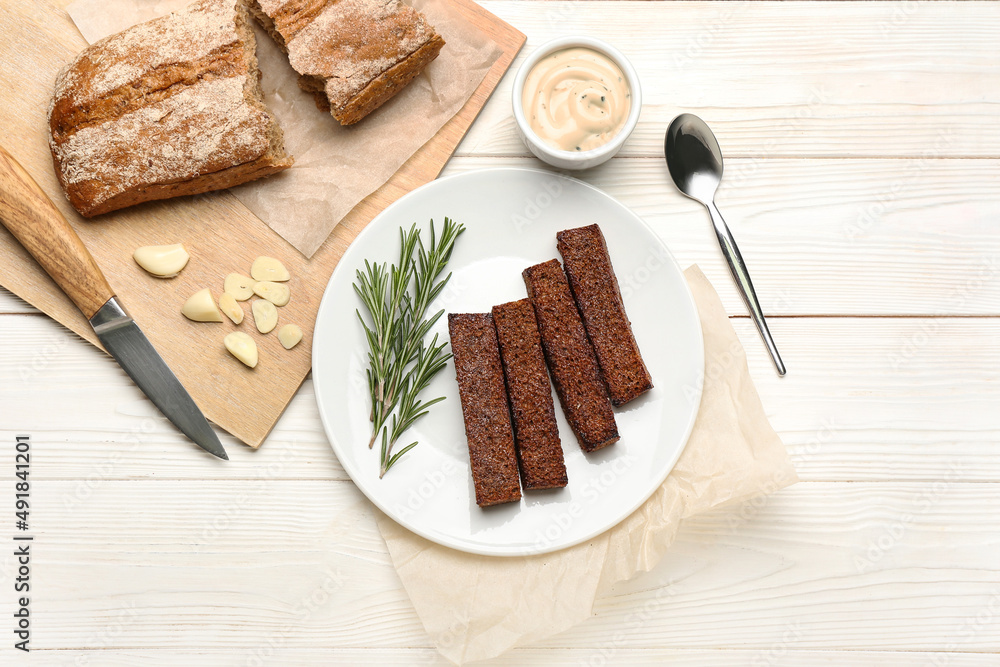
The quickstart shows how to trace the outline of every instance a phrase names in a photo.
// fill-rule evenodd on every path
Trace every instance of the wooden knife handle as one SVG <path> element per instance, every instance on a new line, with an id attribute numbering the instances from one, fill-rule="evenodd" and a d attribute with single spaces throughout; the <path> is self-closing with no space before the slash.
<path id="1" fill-rule="evenodd" d="M 0 222 L 11 232 L 89 320 L 114 294 L 105 277 L 79 237 L 68 222 L 34 180 L 4 148 L 0 146 Z"/>

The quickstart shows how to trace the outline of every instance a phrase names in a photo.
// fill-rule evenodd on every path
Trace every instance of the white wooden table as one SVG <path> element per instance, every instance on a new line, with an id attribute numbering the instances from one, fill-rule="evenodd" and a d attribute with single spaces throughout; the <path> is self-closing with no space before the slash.
<path id="1" fill-rule="evenodd" d="M 524 54 L 551 37 L 578 32 L 603 36 L 627 52 L 643 80 L 645 105 L 639 128 L 618 159 L 583 176 L 633 208 L 656 228 L 682 264 L 700 263 L 722 296 L 744 345 L 766 410 L 796 463 L 802 482 L 754 506 L 732 508 L 690 520 L 660 568 L 618 587 L 583 625 L 531 647 L 513 650 L 495 664 L 596 665 L 1000 665 L 1000 133 L 1000 5 L 992 3 L 802 2 L 761 3 L 486 0 L 482 4 L 529 35 Z M 215 665 L 446 664 L 432 648 L 391 567 L 367 502 L 345 475 L 325 440 L 308 380 L 264 447 L 256 453 L 224 437 L 232 462 L 212 466 L 171 428 L 112 361 L 6 292 L 0 302 L 0 614 L 0 664 L 29 664 L 13 647 L 13 434 L 32 435 L 32 663 L 49 665 Z M 674 114 L 699 113 L 714 127 L 727 157 L 726 181 L 718 200 L 743 250 L 790 373 L 778 380 L 725 268 L 705 213 L 670 186 L 661 157 L 662 134 Z M 455 173 L 499 165 L 535 165 L 513 133 L 509 74 L 446 170 Z"/>

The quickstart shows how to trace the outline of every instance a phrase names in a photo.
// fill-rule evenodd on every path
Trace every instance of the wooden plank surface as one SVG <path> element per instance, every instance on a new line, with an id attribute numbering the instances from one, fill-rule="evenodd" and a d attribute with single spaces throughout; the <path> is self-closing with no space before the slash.
<path id="1" fill-rule="evenodd" d="M 1000 161 L 950 159 L 765 159 L 735 158 L 726 163 L 726 177 L 716 199 L 739 244 L 767 316 L 848 315 L 939 316 L 1000 314 L 1000 224 L 1000 194 L 994 184 L 1000 179 Z M 705 208 L 677 193 L 660 158 L 619 160 L 586 172 L 585 179 L 623 201 L 653 227 L 683 267 L 697 262 L 714 284 L 731 316 L 747 313 L 716 242 Z M 446 174 L 495 166 L 495 157 L 453 158 Z M 527 158 L 504 158 L 502 165 L 536 167 L 539 162 Z"/>
<path id="2" fill-rule="evenodd" d="M 770 370 L 770 362 L 752 324 L 745 317 L 734 320 L 767 414 L 792 456 L 801 479 L 817 481 L 889 480 L 932 480 L 960 460 L 964 480 L 1000 482 L 1000 424 L 994 407 L 1000 404 L 1000 384 L 995 380 L 1000 361 L 1000 320 L 991 318 L 802 318 L 774 318 L 772 328 L 792 373 L 780 380 Z M 348 479 L 332 452 L 320 426 L 311 379 L 306 381 L 269 438 L 269 446 L 256 452 L 235 449 L 229 463 L 193 466 L 184 438 L 169 426 L 111 359 L 67 336 L 63 328 L 38 315 L 0 315 L 7 353 L 0 356 L 0 385 L 18 385 L 21 408 L 16 424 L 48 444 L 39 456 L 38 476 L 45 479 L 87 479 L 97 472 L 102 481 L 147 478 L 255 479 L 264 471 L 274 479 Z M 87 410 L 50 411 L 46 405 L 88 405 Z"/>
<path id="3" fill-rule="evenodd" d="M 85 221 L 71 209 L 56 182 L 47 145 L 45 114 L 57 71 L 86 45 L 59 2 L 15 1 L 7 4 L 0 22 L 0 102 L 5 110 L 4 144 L 67 216 L 95 258 L 125 306 L 208 417 L 239 440 L 258 448 L 311 368 L 312 327 L 322 294 L 334 267 L 350 242 L 379 211 L 408 191 L 435 178 L 501 78 L 523 42 L 524 35 L 469 0 L 452 0 L 465 19 L 491 37 L 504 51 L 466 105 L 385 184 L 353 209 L 310 260 L 303 257 L 227 192 L 149 203 Z M 219 325 L 192 323 L 178 314 L 188 296 L 207 286 L 219 295 L 225 275 L 234 271 L 246 273 L 257 255 L 276 256 L 290 269 L 293 300 L 279 311 L 279 322 L 300 324 L 305 334 L 301 344 L 291 352 L 285 351 L 274 336 L 259 335 L 249 323 L 240 328 L 256 338 L 261 359 L 256 369 L 248 370 L 230 357 L 221 342 L 233 325 L 227 321 Z M 0 283 L 96 345 L 96 337 L 87 322 L 5 229 L 0 229 Z M 146 275 L 130 257 L 137 246 L 183 242 L 193 258 L 181 275 L 166 282 Z"/>
<path id="4" fill-rule="evenodd" d="M 1000 4 L 993 2 L 702 2 L 591 0 L 585 5 L 566 0 L 546 0 L 544 5 L 514 0 L 483 0 L 484 6 L 528 34 L 528 41 L 514 68 L 541 43 L 566 34 L 590 34 L 619 46 L 634 65 L 643 84 L 643 110 L 637 130 L 623 148 L 622 156 L 662 156 L 663 134 L 670 120 L 680 112 L 693 112 L 709 120 L 727 157 L 868 157 L 1000 157 L 1000 72 L 997 68 L 996 26 L 1000 18 Z M 499 90 L 457 151 L 459 155 L 528 155 L 513 129 L 509 85 Z"/>
<path id="5" fill-rule="evenodd" d="M 615 587 L 588 622 L 482 665 L 865 666 L 982 667 L 1000 664 L 1000 529 L 996 509 L 1000 504 L 1000 290 L 997 179 L 1000 174 L 999 58 L 1000 3 L 651 2 L 483 0 L 484 7 L 529 34 L 524 56 L 548 38 L 577 31 L 605 37 L 625 50 L 641 72 L 646 101 L 639 129 L 620 158 L 583 176 L 647 218 L 682 264 L 699 263 L 719 291 L 742 343 L 766 412 L 792 456 L 803 482 L 774 496 L 692 518 L 656 570 Z M 447 665 L 431 646 L 389 562 L 368 505 L 345 476 L 323 434 L 308 378 L 261 450 L 234 447 L 228 467 L 198 459 L 109 359 L 29 306 L 0 291 L 0 443 L 19 430 L 35 436 L 39 559 L 31 665 Z M 710 118 L 727 154 L 727 181 L 718 201 L 744 251 L 790 373 L 778 380 L 730 281 L 704 213 L 671 189 L 659 157 L 663 127 L 680 110 Z M 509 76 L 485 108 L 444 173 L 508 165 L 532 165 L 510 124 Z M 13 453 L 0 447 L 0 503 L 11 494 Z M 0 590 L 9 590 L 12 562 L 0 554 Z M 0 665 L 30 663 L 3 642 Z M 817 85 L 830 92 L 817 104 L 808 97 Z M 0 594 L 0 614 L 12 612 L 11 597 Z M 34 56 L 15 52 L 12 61 L 29 66 Z M 26 24 L 26 33 L 41 38 L 45 29 Z"/>
<path id="6" fill-rule="evenodd" d="M 493 667 L 522 667 L 527 664 L 557 667 L 579 667 L 583 665 L 599 665 L 611 667 L 659 667 L 667 663 L 672 667 L 745 667 L 756 664 L 778 667 L 797 667 L 804 665 L 839 667 L 869 667 L 890 662 L 897 667 L 926 667 L 940 665 L 955 667 L 991 667 L 995 664 L 993 655 L 914 651 L 888 653 L 883 651 L 797 650 L 779 641 L 772 649 L 637 649 L 627 647 L 546 649 L 514 649 L 500 658 L 475 664 Z M 188 667 L 192 665 L 211 665 L 215 667 L 243 667 L 256 659 L 272 667 L 328 667 L 332 665 L 351 665 L 372 664 L 389 667 L 424 665 L 444 667 L 453 665 L 431 648 L 302 649 L 264 646 L 235 653 L 225 649 L 186 651 L 127 649 L 41 651 L 32 656 L 33 664 L 53 667 L 80 664 L 99 664 L 103 667 Z M 107 634 L 117 631 L 119 624 L 110 624 Z"/>
<path id="7" fill-rule="evenodd" d="M 281 638 L 286 648 L 402 648 L 428 646 L 424 631 L 396 577 L 372 517 L 372 507 L 351 482 L 273 480 L 254 485 L 242 481 L 146 480 L 108 483 L 86 498 L 75 498 L 75 482 L 52 481 L 36 484 L 35 543 L 43 546 L 33 563 L 34 576 L 46 585 L 35 594 L 35 650 L 92 646 L 95 636 L 117 621 L 128 627 L 105 641 L 108 648 L 200 647 L 213 648 L 264 646 Z M 727 508 L 687 520 L 666 561 L 656 570 L 619 585 L 596 605 L 594 617 L 572 629 L 536 644 L 540 648 L 597 648 L 619 645 L 634 648 L 712 648 L 721 645 L 761 651 L 794 637 L 795 648 L 934 652 L 953 642 L 965 652 L 1000 652 L 1000 567 L 994 553 L 1000 528 L 1000 518 L 977 510 L 1000 503 L 1000 484 L 944 481 L 940 484 L 920 482 L 803 482 L 775 495 L 742 517 Z M 980 633 L 962 633 L 969 618 L 992 608 L 993 616 L 980 621 Z M 113 556 L 107 551 L 106 525 L 117 527 Z M 306 601 L 321 600 L 305 615 Z"/>
<path id="8" fill-rule="evenodd" d="M 735 158 L 727 162 L 727 173 L 733 176 L 719 191 L 718 203 L 740 244 L 765 311 L 769 316 L 848 315 L 937 316 L 1000 315 L 1000 225 L 993 224 L 1000 216 L 1000 160 L 945 158 L 924 162 L 919 159 L 848 159 Z M 683 266 L 698 263 L 716 286 L 730 315 L 747 314 L 714 239 L 708 215 L 700 205 L 676 193 L 660 160 L 645 158 L 616 161 L 586 173 L 584 178 L 625 203 L 651 224 Z M 539 168 L 539 161 L 528 158 L 454 157 L 445 169 L 445 176 L 501 165 Z M 8 298 L 0 301 L 0 312 L 27 312 L 22 304 Z M 975 237 L 976 243 L 961 242 Z"/>

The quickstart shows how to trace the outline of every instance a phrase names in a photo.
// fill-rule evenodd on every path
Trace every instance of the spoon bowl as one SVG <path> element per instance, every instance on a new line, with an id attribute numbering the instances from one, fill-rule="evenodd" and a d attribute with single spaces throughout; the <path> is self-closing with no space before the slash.
<path id="1" fill-rule="evenodd" d="M 709 212 L 721 247 L 735 281 L 740 289 L 742 297 L 769 352 L 779 376 L 785 375 L 786 370 L 769 330 L 744 261 L 731 232 L 713 201 L 723 173 L 723 157 L 718 141 L 706 123 L 696 115 L 684 113 L 678 116 L 671 122 L 666 132 L 664 142 L 664 153 L 670 175 L 675 185 L 682 194 L 705 205 Z"/>
<path id="2" fill-rule="evenodd" d="M 665 137 L 664 148 L 670 174 L 677 188 L 685 195 L 707 206 L 713 199 L 722 177 L 724 166 L 722 153 L 717 140 L 711 130 L 703 120 L 692 114 L 685 113 L 678 116 L 671 122 Z"/>

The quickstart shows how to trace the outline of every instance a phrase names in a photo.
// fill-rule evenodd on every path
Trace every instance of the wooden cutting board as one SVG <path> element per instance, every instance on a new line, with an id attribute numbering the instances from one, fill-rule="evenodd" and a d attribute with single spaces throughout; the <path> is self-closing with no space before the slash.
<path id="1" fill-rule="evenodd" d="M 90 220 L 83 219 L 69 206 L 56 180 L 47 143 L 46 114 L 57 71 L 87 45 L 63 9 L 71 0 L 6 0 L 0 22 L 0 142 L 21 163 L 68 218 L 105 273 L 113 289 L 209 419 L 253 448 L 260 446 L 310 370 L 313 326 L 319 303 L 332 271 L 350 243 L 374 216 L 405 193 L 436 178 L 526 40 L 524 35 L 470 0 L 449 0 L 464 16 L 497 43 L 504 51 L 463 109 L 401 167 L 389 181 L 352 210 L 310 260 L 300 254 L 227 192 L 149 203 Z M 221 340 L 235 325 L 191 323 L 179 314 L 186 297 L 207 285 L 218 297 L 224 276 L 234 270 L 248 275 L 253 259 L 260 254 L 280 258 L 290 270 L 292 301 L 279 311 L 280 323 L 298 323 L 305 333 L 302 343 L 291 351 L 283 350 L 275 334 L 258 335 L 249 316 L 249 302 L 243 304 L 249 317 L 238 329 L 256 337 L 261 360 L 253 371 L 242 366 L 225 351 Z M 87 321 L 7 231 L 0 226 L 0 284 L 94 344 L 99 344 Z M 183 242 L 193 257 L 179 277 L 166 281 L 149 277 L 132 261 L 132 251 L 142 245 Z M 344 304 L 345 317 L 352 317 L 355 304 Z"/>

